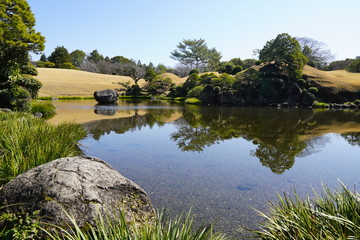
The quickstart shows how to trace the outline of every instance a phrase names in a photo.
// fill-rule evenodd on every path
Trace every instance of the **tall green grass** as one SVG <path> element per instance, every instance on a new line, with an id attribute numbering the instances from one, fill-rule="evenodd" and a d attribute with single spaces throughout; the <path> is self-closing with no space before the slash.
<path id="1" fill-rule="evenodd" d="M 86 132 L 81 125 L 66 123 L 58 125 L 51 125 L 42 120 L 25 113 L 0 113 L 0 185 L 6 183 L 18 175 L 30 169 L 58 158 L 69 156 L 73 156 L 81 154 L 81 152 L 77 145 L 79 140 L 86 136 Z"/>
<path id="2" fill-rule="evenodd" d="M 115 218 L 109 215 L 102 217 L 100 214 L 94 226 L 90 226 L 85 230 L 79 227 L 74 218 L 68 215 L 71 223 L 68 227 L 50 226 L 50 229 L 43 229 L 51 240 L 96 240 L 100 239 L 109 240 L 142 240 L 140 239 L 147 240 L 221 240 L 226 239 L 224 235 L 218 233 L 214 233 L 212 225 L 197 228 L 199 229 L 194 229 L 193 224 L 193 218 L 189 212 L 185 217 L 180 216 L 172 220 L 165 217 L 163 213 L 158 213 L 156 219 L 148 221 L 142 224 L 126 221 L 123 213 L 119 210 L 119 215 Z"/>
<path id="3" fill-rule="evenodd" d="M 300 239 L 360 239 L 360 194 L 349 190 L 346 186 L 342 184 L 342 190 L 332 191 L 328 188 L 324 186 L 321 194 L 315 192 L 316 196 L 314 200 L 307 199 L 303 200 L 295 193 L 295 197 L 291 197 L 284 195 L 283 197 L 279 196 L 279 203 L 276 205 L 271 203 L 269 215 L 260 212 L 260 216 L 264 217 L 264 221 L 260 223 L 260 230 L 251 230 L 261 239 L 279 239 L 277 240 Z"/>

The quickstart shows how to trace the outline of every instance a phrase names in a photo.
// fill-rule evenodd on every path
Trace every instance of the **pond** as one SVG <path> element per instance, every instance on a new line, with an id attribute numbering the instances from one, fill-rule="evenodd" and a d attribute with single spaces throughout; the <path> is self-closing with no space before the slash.
<path id="1" fill-rule="evenodd" d="M 267 211 L 269 202 L 277 202 L 277 194 L 292 193 L 295 189 L 300 196 L 311 195 L 314 189 L 321 190 L 321 185 L 325 184 L 333 188 L 339 187 L 339 179 L 352 189 L 359 188 L 360 152 L 360 111 L 340 111 L 301 109 L 292 109 L 188 106 L 173 103 L 156 101 L 120 101 L 114 106 L 102 106 L 89 99 L 79 101 L 54 101 L 58 113 L 50 122 L 56 123 L 69 120 L 83 123 L 88 132 L 88 137 L 81 141 L 82 149 L 86 155 L 96 156 L 108 162 L 122 174 L 140 185 L 150 196 L 155 207 L 166 211 L 169 215 L 174 216 L 192 209 L 196 221 L 201 223 L 216 222 L 216 229 L 234 236 L 244 236 L 244 228 L 256 228 L 256 223 L 261 220 L 255 210 Z"/>

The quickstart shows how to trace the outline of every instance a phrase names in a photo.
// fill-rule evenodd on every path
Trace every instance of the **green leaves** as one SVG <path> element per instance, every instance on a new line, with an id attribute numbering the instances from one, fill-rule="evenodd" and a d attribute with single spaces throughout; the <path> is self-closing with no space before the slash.
<path id="1" fill-rule="evenodd" d="M 297 79 L 301 77 L 302 70 L 307 61 L 307 59 L 302 52 L 299 44 L 295 38 L 292 38 L 288 33 L 284 33 L 278 35 L 275 39 L 268 41 L 259 54 L 259 59 L 264 62 L 274 62 L 278 66 L 286 69 L 288 74 L 291 79 Z"/>

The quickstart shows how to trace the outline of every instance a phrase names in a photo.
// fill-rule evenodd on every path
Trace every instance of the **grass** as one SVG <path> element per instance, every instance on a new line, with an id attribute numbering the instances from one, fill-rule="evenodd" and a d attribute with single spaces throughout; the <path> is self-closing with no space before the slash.
<path id="1" fill-rule="evenodd" d="M 336 191 L 332 191 L 328 188 L 324 186 L 321 194 L 315 192 L 316 196 L 314 200 L 307 199 L 302 201 L 296 193 L 294 197 L 289 197 L 288 195 L 280 196 L 278 205 L 270 204 L 270 213 L 266 214 L 259 212 L 264 219 L 260 224 L 260 230 L 251 230 L 261 239 L 276 239 L 280 240 L 297 239 L 360 239 L 360 194 L 350 191 L 346 186 L 342 184 L 342 189 Z"/>
<path id="2" fill-rule="evenodd" d="M 78 141 L 86 136 L 86 132 L 81 125 L 69 123 L 63 123 L 56 126 L 46 123 L 45 120 L 37 118 L 25 113 L 0 113 L 0 127 L 1 131 L 0 140 L 0 184 L 5 184 L 13 178 L 22 173 L 30 169 L 58 158 L 77 155 L 81 153 L 80 149 L 77 147 Z"/>
<path id="3" fill-rule="evenodd" d="M 193 218 L 189 212 L 185 217 L 180 216 L 172 220 L 166 218 L 162 213 L 158 214 L 155 220 L 140 224 L 133 222 L 126 222 L 124 214 L 119 211 L 118 217 L 114 218 L 108 215 L 104 217 L 99 215 L 95 224 L 95 226 L 89 226 L 87 230 L 80 228 L 73 217 L 68 216 L 71 222 L 70 226 L 65 228 L 63 227 L 55 226 L 55 232 L 53 226 L 51 231 L 45 230 L 50 239 L 55 240 L 63 239 L 66 240 L 81 240 L 104 239 L 111 240 L 129 239 L 168 240 L 219 240 L 226 239 L 225 236 L 218 233 L 214 233 L 212 226 L 200 227 L 194 230 L 193 223 Z"/>
<path id="4" fill-rule="evenodd" d="M 32 100 L 30 104 L 30 110 L 32 114 L 39 113 L 41 113 L 43 118 L 45 119 L 49 119 L 50 118 L 56 114 L 56 108 L 53 103 L 48 101 L 46 102 L 39 100 Z"/>

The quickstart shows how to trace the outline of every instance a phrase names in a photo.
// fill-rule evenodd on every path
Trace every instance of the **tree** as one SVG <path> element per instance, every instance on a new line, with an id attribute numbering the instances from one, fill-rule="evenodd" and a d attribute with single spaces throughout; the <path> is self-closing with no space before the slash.
<path id="1" fill-rule="evenodd" d="M 104 60 L 103 54 L 102 56 L 98 51 L 98 49 L 97 51 L 96 49 L 92 51 L 87 58 L 87 60 L 92 61 L 96 63 L 101 62 L 99 61 Z"/>
<path id="2" fill-rule="evenodd" d="M 45 39 L 40 33 L 35 31 L 35 18 L 26 0 L 18 0 L 6 1 L 2 0 L 0 6 L 0 100 L 1 98 L 0 107 L 6 107 L 18 110 L 25 110 L 29 107 L 28 100 L 30 97 L 29 86 L 34 89 L 36 94 L 41 85 L 37 80 L 24 81 L 22 74 L 23 66 L 29 65 L 29 52 L 38 53 L 44 50 Z M 27 87 L 23 86 L 25 81 L 26 83 Z"/>
<path id="3" fill-rule="evenodd" d="M 53 52 L 52 52 L 48 58 L 48 62 L 49 61 L 55 64 L 56 67 L 59 68 L 65 63 L 69 63 L 71 62 L 71 58 L 69 53 L 67 49 L 63 46 L 57 46 Z"/>
<path id="4" fill-rule="evenodd" d="M 314 67 L 319 69 L 325 67 L 334 57 L 329 49 L 326 48 L 326 44 L 322 42 L 320 42 L 314 39 L 305 37 L 297 37 L 296 39 L 299 43 L 301 47 L 303 53 L 308 59 L 308 60 L 307 64 Z"/>
<path id="5" fill-rule="evenodd" d="M 70 55 L 71 63 L 76 67 L 80 67 L 83 62 L 84 62 L 86 55 L 84 51 L 80 50 L 77 49 L 70 53 Z"/>
<path id="6" fill-rule="evenodd" d="M 47 61 L 47 58 L 45 54 L 42 54 L 40 58 L 40 61 L 45 62 Z"/>
<path id="7" fill-rule="evenodd" d="M 291 79 L 295 80 L 301 78 L 303 68 L 307 61 L 306 56 L 302 53 L 300 45 L 297 40 L 286 33 L 278 35 L 275 39 L 268 41 L 264 47 L 260 50 L 259 55 L 259 59 L 264 62 L 274 62 L 275 65 L 281 68 L 285 69 Z"/>
<path id="8" fill-rule="evenodd" d="M 122 63 L 124 64 L 120 64 L 120 68 L 123 75 L 131 77 L 134 81 L 136 85 L 140 79 L 145 77 L 146 73 L 146 72 L 145 68 L 141 67 L 134 63 Z"/>
<path id="9" fill-rule="evenodd" d="M 360 73 L 360 58 L 358 58 L 350 64 L 346 69 L 347 70 L 351 72 Z"/>
<path id="10" fill-rule="evenodd" d="M 214 68 L 220 61 L 221 55 L 215 48 L 209 49 L 207 45 L 203 39 L 191 39 L 185 40 L 185 39 L 177 45 L 177 49 L 172 52 L 170 58 L 178 61 L 182 64 L 190 67 L 190 69 L 196 68 L 197 69 L 203 69 L 208 66 L 210 68 Z"/>

